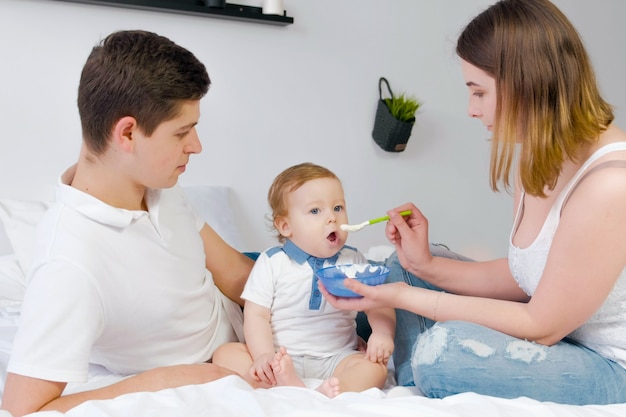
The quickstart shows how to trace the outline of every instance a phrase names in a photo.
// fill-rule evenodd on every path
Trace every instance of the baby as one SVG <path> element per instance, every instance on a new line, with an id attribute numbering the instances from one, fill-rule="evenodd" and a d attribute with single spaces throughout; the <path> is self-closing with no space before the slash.
<path id="1" fill-rule="evenodd" d="M 260 254 L 242 294 L 244 301 L 244 331 L 246 343 L 229 343 L 218 348 L 213 357 L 213 362 L 237 372 L 254 387 L 291 386 L 305 386 L 303 378 L 322 379 L 322 383 L 315 389 L 332 398 L 344 391 L 360 391 L 373 387 L 383 388 L 387 375 L 387 363 L 394 347 L 395 315 L 394 309 L 383 309 L 366 312 L 372 331 L 365 351 L 359 351 L 355 320 L 357 312 L 338 310 L 327 303 L 320 293 L 314 271 L 320 268 L 340 264 L 367 263 L 365 257 L 356 249 L 345 245 L 347 233 L 338 226 L 348 223 L 342 184 L 336 175 L 326 168 L 310 163 L 303 163 L 286 169 L 276 177 L 268 193 L 274 227 L 283 246 L 273 247 Z"/>

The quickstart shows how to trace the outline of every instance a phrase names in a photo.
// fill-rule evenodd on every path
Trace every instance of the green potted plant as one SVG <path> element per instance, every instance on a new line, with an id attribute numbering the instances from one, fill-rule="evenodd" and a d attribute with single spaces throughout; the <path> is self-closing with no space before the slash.
<path id="1" fill-rule="evenodd" d="M 414 97 L 409 97 L 404 94 L 394 95 L 387 80 L 382 76 L 379 81 L 379 98 L 374 127 L 372 135 L 376 143 L 384 150 L 390 152 L 400 152 L 405 149 L 415 121 L 415 114 L 422 104 Z M 382 82 L 386 84 L 390 97 L 386 98 L 382 98 Z"/>
<path id="2" fill-rule="evenodd" d="M 415 114 L 421 105 L 415 97 L 407 97 L 404 93 L 396 97 L 386 98 L 384 100 L 391 114 L 397 119 L 406 122 L 410 122 L 415 120 Z"/>

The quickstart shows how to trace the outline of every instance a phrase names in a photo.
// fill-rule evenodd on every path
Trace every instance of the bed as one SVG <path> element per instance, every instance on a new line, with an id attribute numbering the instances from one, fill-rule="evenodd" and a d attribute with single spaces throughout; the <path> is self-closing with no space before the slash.
<path id="1" fill-rule="evenodd" d="M 322 416 L 329 417 L 352 416 L 431 416 L 444 417 L 477 416 L 487 417 L 506 416 L 611 417 L 626 416 L 626 404 L 598 406 L 573 406 L 535 401 L 527 398 L 503 399 L 468 393 L 453 396 L 443 399 L 427 399 L 415 388 L 395 386 L 393 374 L 393 364 L 390 364 L 388 381 L 383 389 L 372 389 L 359 393 L 344 393 L 331 400 L 310 388 L 320 381 L 305 380 L 309 388 L 281 387 L 254 390 L 238 377 L 232 376 L 201 385 L 192 385 L 150 393 L 143 392 L 124 395 L 110 400 L 89 401 L 65 413 L 51 412 L 37 412 L 31 416 L 87 416 L 91 417 L 146 416 L 221 416 L 251 417 L 272 416 Z M 32 250 L 36 225 L 50 203 L 43 201 L 23 201 L 0 199 L 0 394 L 6 377 L 6 369 L 19 316 L 21 302 L 24 292 L 24 272 L 28 267 Z M 227 242 L 236 248 L 241 248 L 241 239 L 234 220 L 229 188 L 217 186 L 194 186 L 185 189 L 193 205 Z M 83 385 L 69 384 L 65 392 L 72 392 L 106 385 L 123 378 L 95 365 L 91 365 L 89 382 Z M 378 262 L 390 253 L 391 248 L 382 244 L 363 251 L 369 258 Z M 9 416 L 8 412 L 0 411 L 0 417 Z"/>

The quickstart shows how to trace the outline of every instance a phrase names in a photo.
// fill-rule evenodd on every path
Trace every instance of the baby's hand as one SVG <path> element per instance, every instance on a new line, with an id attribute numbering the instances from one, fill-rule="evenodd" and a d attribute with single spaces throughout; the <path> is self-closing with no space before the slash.
<path id="1" fill-rule="evenodd" d="M 366 358 L 373 362 L 387 365 L 390 357 L 394 349 L 394 343 L 393 339 L 387 335 L 380 335 L 376 333 L 372 333 L 369 338 L 367 344 Z"/>
<path id="2" fill-rule="evenodd" d="M 266 383 L 270 385 L 276 385 L 276 380 L 271 364 L 276 354 L 272 352 L 268 352 L 256 358 L 250 368 L 249 371 L 252 378 L 257 381 Z"/>

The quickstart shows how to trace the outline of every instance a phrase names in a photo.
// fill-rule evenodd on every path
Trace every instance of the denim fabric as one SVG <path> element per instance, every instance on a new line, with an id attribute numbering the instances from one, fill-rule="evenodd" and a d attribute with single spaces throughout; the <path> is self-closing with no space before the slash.
<path id="1" fill-rule="evenodd" d="M 435 323 L 431 320 L 402 310 L 396 310 L 397 318 L 394 358 L 398 385 L 416 385 L 427 397 L 440 398 L 463 392 L 471 392 L 505 398 L 527 397 L 542 401 L 549 401 L 566 404 L 605 404 L 626 402 L 626 368 L 567 338 L 550 347 L 515 338 L 491 329 L 468 322 L 456 321 Z M 415 286 L 433 289 L 437 288 L 408 273 L 400 265 L 394 253 L 386 262 L 391 270 L 387 282 L 403 281 Z M 431 246 L 434 255 L 468 260 L 439 246 Z"/>
<path id="2" fill-rule="evenodd" d="M 414 386 L 413 374 L 410 363 L 411 355 L 418 336 L 435 323 L 431 320 L 404 310 L 396 309 L 396 325 L 395 346 L 393 355 L 393 359 L 396 372 L 396 380 L 399 385 L 410 386 Z M 390 274 L 385 282 L 405 282 L 412 286 L 438 290 L 438 288 L 425 281 L 407 272 L 401 265 L 395 252 L 387 259 L 386 265 L 390 268 Z M 443 245 L 431 244 L 430 250 L 433 255 L 469 261 L 470 259 L 451 251 Z"/>
<path id="3" fill-rule="evenodd" d="M 356 327 L 357 335 L 367 342 L 372 332 L 372 330 L 368 320 L 367 315 L 363 312 L 358 312 L 356 319 Z"/>

